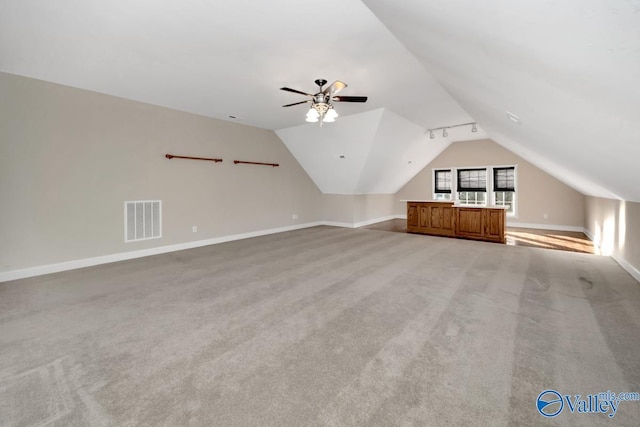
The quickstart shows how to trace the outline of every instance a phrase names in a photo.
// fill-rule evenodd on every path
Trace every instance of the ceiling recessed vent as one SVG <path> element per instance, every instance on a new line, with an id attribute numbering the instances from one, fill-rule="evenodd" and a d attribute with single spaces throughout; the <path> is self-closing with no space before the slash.
<path id="1" fill-rule="evenodd" d="M 516 115 L 508 111 L 505 111 L 506 116 L 513 122 L 518 124 L 521 122 L 519 117 Z"/>
<path id="2" fill-rule="evenodd" d="M 125 242 L 153 239 L 161 237 L 161 225 L 162 221 L 161 204 L 161 200 L 153 200 L 149 201 L 128 201 L 124 203 Z"/>

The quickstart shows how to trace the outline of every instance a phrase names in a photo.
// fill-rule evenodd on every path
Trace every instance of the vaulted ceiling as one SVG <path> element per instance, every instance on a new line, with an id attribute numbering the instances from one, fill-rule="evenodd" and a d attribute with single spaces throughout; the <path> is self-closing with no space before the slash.
<path id="1" fill-rule="evenodd" d="M 640 169 L 635 165 L 640 157 L 640 5 L 638 0 L 536 0 L 453 0 L 446 2 L 434 0 L 326 0 L 320 3 L 295 0 L 207 2 L 193 0 L 79 1 L 0 0 L 0 71 L 22 75 L 253 126 L 275 130 L 323 192 L 350 194 L 395 192 L 452 141 L 489 137 L 585 194 L 640 202 Z M 345 81 L 348 85 L 341 95 L 368 95 L 367 104 L 337 103 L 338 119 L 321 127 L 304 122 L 305 106 L 280 107 L 305 98 L 279 89 L 282 85 L 314 93 L 316 78 Z M 476 135 L 461 127 L 445 138 L 428 139 L 425 129 L 476 121 L 480 128 Z M 508 119 L 506 111 L 521 118 L 518 124 Z"/>

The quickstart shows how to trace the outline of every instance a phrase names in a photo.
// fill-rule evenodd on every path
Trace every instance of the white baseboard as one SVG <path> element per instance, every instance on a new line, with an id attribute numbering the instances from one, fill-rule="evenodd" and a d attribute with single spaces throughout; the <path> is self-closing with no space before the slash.
<path id="1" fill-rule="evenodd" d="M 594 246 L 597 243 L 594 239 L 594 235 L 588 229 L 584 228 L 583 231 L 584 234 L 593 242 L 594 242 Z"/>
<path id="2" fill-rule="evenodd" d="M 611 257 L 625 270 L 637 281 L 640 282 L 640 271 L 623 258 L 615 254 L 612 254 Z"/>
<path id="3" fill-rule="evenodd" d="M 354 228 L 357 228 L 366 226 L 381 222 L 392 220 L 397 218 L 394 214 L 389 216 L 373 219 L 359 222 L 354 224 Z"/>
<path id="4" fill-rule="evenodd" d="M 225 236 L 214 238 L 152 248 L 83 259 L 39 266 L 23 269 L 0 272 L 0 282 L 3 282 L 48 274 L 121 261 L 200 247 L 238 240 L 317 226 L 323 225 L 350 228 L 356 228 L 397 218 L 395 216 L 388 216 L 356 223 L 349 223 L 326 221 L 319 221 L 245 233 Z"/>
<path id="5" fill-rule="evenodd" d="M 615 253 L 610 255 L 615 261 L 637 281 L 640 282 L 640 271 L 626 260 Z M 593 243 L 596 250 L 596 254 L 600 254 L 600 248 L 601 242 L 595 239 L 595 236 L 591 232 L 591 231 L 585 228 L 584 232 L 589 238 Z"/>
<path id="6" fill-rule="evenodd" d="M 166 253 L 205 246 L 238 240 L 295 230 L 317 226 L 324 225 L 324 222 L 312 222 L 264 230 L 225 236 L 215 238 L 145 249 L 77 260 L 40 266 L 23 269 L 0 272 L 0 282 L 3 282 L 48 274 L 93 266 Z"/>
<path id="7" fill-rule="evenodd" d="M 516 227 L 523 228 L 538 229 L 560 231 L 565 231 L 582 232 L 586 234 L 584 227 L 576 226 L 559 225 L 551 224 L 522 223 L 516 222 L 512 222 L 507 219 L 507 227 Z"/>
<path id="8" fill-rule="evenodd" d="M 359 222 L 355 223 L 339 222 L 329 221 L 321 221 L 322 225 L 333 226 L 337 227 L 350 228 L 358 228 L 370 225 L 377 223 L 391 220 L 396 219 L 406 219 L 406 216 L 403 217 L 398 215 L 391 215 L 389 216 L 381 217 L 369 220 Z"/>
<path id="9" fill-rule="evenodd" d="M 337 227 L 348 228 L 354 228 L 354 224 L 352 223 L 343 222 L 327 221 L 321 221 L 321 225 Z"/>

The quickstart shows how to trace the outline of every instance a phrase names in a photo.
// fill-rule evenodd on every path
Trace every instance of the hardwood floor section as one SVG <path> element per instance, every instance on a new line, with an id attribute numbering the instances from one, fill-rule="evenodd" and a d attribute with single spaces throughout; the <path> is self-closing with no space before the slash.
<path id="1" fill-rule="evenodd" d="M 560 250 L 593 254 L 595 253 L 593 243 L 584 233 L 580 232 L 529 229 L 512 227 L 507 227 L 507 245 L 529 246 Z"/>
<path id="2" fill-rule="evenodd" d="M 545 230 L 511 227 L 507 227 L 507 245 L 520 246 L 526 246 L 567 251 L 593 254 L 595 253 L 593 244 L 585 234 L 580 232 Z M 394 219 L 367 226 L 362 228 L 373 230 L 396 232 L 406 232 L 406 220 L 402 219 Z"/>

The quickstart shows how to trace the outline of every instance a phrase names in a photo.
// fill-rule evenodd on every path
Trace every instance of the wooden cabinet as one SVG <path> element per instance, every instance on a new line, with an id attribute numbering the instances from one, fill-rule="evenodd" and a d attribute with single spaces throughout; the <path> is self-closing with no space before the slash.
<path id="1" fill-rule="evenodd" d="M 428 234 L 446 236 L 453 236 L 455 233 L 455 218 L 453 214 L 453 203 L 435 203 L 409 202 L 407 210 L 407 231 L 415 233 Z"/>
<path id="2" fill-rule="evenodd" d="M 465 207 L 454 206 L 452 202 L 427 202 L 409 201 L 407 205 L 407 232 L 415 233 L 472 239 L 502 243 L 506 243 L 505 228 L 505 209 L 499 208 Z"/>
<path id="3" fill-rule="evenodd" d="M 505 228 L 505 209 L 497 208 L 463 207 L 456 207 L 456 221 L 457 225 L 456 232 L 456 237 L 459 237 L 493 242 L 506 243 Z"/>

